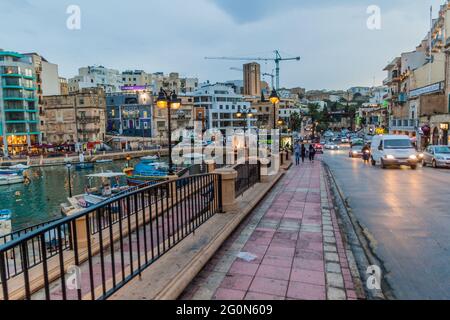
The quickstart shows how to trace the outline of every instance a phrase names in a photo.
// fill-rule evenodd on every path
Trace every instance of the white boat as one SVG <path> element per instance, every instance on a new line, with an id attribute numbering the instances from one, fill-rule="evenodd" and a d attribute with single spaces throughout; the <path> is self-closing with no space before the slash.
<path id="1" fill-rule="evenodd" d="M 0 236 L 3 236 L 11 234 L 12 230 L 11 219 L 11 211 L 8 209 L 2 209 L 4 210 L 0 210 Z"/>
<path id="2" fill-rule="evenodd" d="M 97 160 L 96 163 L 111 163 L 114 161 L 111 159 L 104 159 L 100 160 Z"/>
<path id="3" fill-rule="evenodd" d="M 23 175 L 17 174 L 0 174 L 0 186 L 9 185 L 15 184 L 24 183 L 25 179 Z"/>
<path id="4" fill-rule="evenodd" d="M 69 204 L 61 204 L 61 209 L 64 214 L 69 215 L 86 208 L 96 205 L 120 194 L 130 189 L 130 188 L 126 183 L 126 174 L 108 171 L 103 173 L 93 174 L 85 176 L 89 179 L 89 184 L 86 188 L 84 194 L 76 195 L 68 199 Z M 123 183 L 121 183 L 121 178 L 123 178 Z M 98 183 L 94 183 L 95 180 Z"/>
<path id="5" fill-rule="evenodd" d="M 141 160 L 148 161 L 155 160 L 153 161 L 159 160 L 160 157 L 156 155 L 152 156 L 146 156 L 141 158 Z"/>
<path id="6" fill-rule="evenodd" d="M 18 170 L 25 170 L 30 169 L 30 166 L 21 164 L 16 164 L 18 165 L 10 166 L 9 169 Z"/>

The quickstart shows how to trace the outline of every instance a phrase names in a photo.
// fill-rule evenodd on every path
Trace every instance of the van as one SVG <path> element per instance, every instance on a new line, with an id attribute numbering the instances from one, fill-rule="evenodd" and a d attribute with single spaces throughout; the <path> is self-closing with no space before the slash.
<path id="1" fill-rule="evenodd" d="M 409 137 L 405 135 L 378 135 L 373 138 L 371 146 L 371 161 L 373 166 L 380 164 L 383 169 L 389 166 L 395 165 L 396 166 L 404 165 L 409 166 L 414 170 L 416 169 L 419 161 L 416 150 L 413 146 Z"/>

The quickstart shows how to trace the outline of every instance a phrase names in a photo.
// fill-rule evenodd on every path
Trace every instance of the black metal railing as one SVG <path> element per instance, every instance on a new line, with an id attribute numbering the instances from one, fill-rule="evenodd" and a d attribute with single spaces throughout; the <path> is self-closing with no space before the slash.
<path id="1" fill-rule="evenodd" d="M 260 161 L 256 164 L 249 164 L 249 163 L 237 165 L 233 168 L 237 171 L 237 177 L 235 183 L 235 193 L 236 197 L 243 195 L 243 193 L 261 181 L 260 176 Z"/>
<path id="2" fill-rule="evenodd" d="M 149 186 L 121 196 L 85 210 L 70 217 L 66 217 L 16 238 L 0 247 L 0 300 L 31 299 L 63 300 L 104 299 L 110 296 L 125 284 L 150 266 L 162 256 L 193 232 L 216 213 L 222 211 L 221 194 L 221 176 L 214 174 L 192 176 Z M 8 271 L 15 262 L 22 272 L 14 274 Z"/>

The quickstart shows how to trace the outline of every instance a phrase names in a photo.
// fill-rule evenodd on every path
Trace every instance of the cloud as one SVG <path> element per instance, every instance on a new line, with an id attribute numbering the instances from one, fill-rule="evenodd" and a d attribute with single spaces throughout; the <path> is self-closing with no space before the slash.
<path id="1" fill-rule="evenodd" d="M 99 64 L 118 69 L 143 69 L 149 72 L 162 71 L 166 72 L 177 71 L 186 76 L 198 76 L 201 80 L 222 81 L 242 78 L 240 73 L 228 70 L 232 66 L 240 67 L 241 61 L 219 61 L 205 60 L 204 56 L 273 56 L 273 50 L 278 49 L 286 56 L 302 56 L 301 62 L 284 62 L 281 66 L 281 83 L 285 86 L 304 86 L 308 88 L 345 88 L 352 85 L 372 85 L 374 76 L 379 84 L 385 75 L 382 69 L 387 62 L 404 51 L 413 50 L 426 33 L 429 24 L 428 15 L 429 1 L 345 0 L 337 1 L 263 0 L 100 0 L 96 1 L 82 0 L 3 0 L 0 15 L 0 29 L 9 31 L 0 33 L 0 48 L 22 52 L 39 52 L 49 60 L 59 64 L 61 75 L 72 77 L 80 66 Z M 369 31 L 366 27 L 367 14 L 366 9 L 369 4 L 379 4 L 382 10 L 382 31 Z M 66 7 L 72 4 L 79 4 L 82 12 L 81 30 L 71 31 L 66 28 Z M 262 62 L 262 69 L 266 72 L 271 72 L 275 65 Z M 436 9 L 441 0 L 432 0 Z"/>

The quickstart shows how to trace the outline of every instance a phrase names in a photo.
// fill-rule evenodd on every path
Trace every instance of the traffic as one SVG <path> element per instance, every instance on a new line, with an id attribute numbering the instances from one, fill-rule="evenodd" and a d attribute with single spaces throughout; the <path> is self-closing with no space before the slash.
<path id="1" fill-rule="evenodd" d="M 352 159 L 360 159 L 366 163 L 385 169 L 407 167 L 415 171 L 419 167 L 446 168 L 450 168 L 450 147 L 446 146 L 429 145 L 423 153 L 417 150 L 412 139 L 405 135 L 375 135 L 345 131 L 329 131 L 325 132 L 321 141 L 315 145 L 316 150 L 326 151 L 332 153 L 336 151 L 348 151 L 348 157 Z"/>

